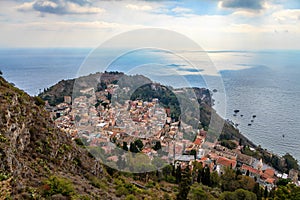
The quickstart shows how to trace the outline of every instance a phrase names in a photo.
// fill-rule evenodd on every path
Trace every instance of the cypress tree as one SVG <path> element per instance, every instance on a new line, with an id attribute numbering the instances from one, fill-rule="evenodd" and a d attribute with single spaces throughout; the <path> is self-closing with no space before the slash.
<path id="1" fill-rule="evenodd" d="M 135 144 L 136 143 L 131 142 L 130 145 L 130 151 L 134 153 L 138 153 L 139 151 Z"/>
<path id="2" fill-rule="evenodd" d="M 183 172 L 182 175 L 182 179 L 179 184 L 179 193 L 177 194 L 177 198 L 175 199 L 180 200 L 186 200 L 187 198 L 188 193 L 189 193 L 191 182 L 191 175 L 189 169 L 189 167 L 186 167 Z"/>
<path id="3" fill-rule="evenodd" d="M 123 148 L 122 146 L 123 150 L 128 151 L 128 149 L 127 142 L 123 142 Z"/>
<path id="4" fill-rule="evenodd" d="M 268 195 L 268 189 L 266 185 L 265 187 L 264 194 L 264 198 L 267 199 Z"/>
<path id="5" fill-rule="evenodd" d="M 203 171 L 202 182 L 204 185 L 210 186 L 210 169 L 207 165 L 204 169 L 203 167 Z"/>
<path id="6" fill-rule="evenodd" d="M 176 172 L 176 182 L 177 184 L 181 182 L 181 165 L 179 165 L 178 167 L 177 165 Z"/>
<path id="7" fill-rule="evenodd" d="M 247 170 L 246 175 L 247 176 L 251 175 L 250 174 L 249 170 Z"/>

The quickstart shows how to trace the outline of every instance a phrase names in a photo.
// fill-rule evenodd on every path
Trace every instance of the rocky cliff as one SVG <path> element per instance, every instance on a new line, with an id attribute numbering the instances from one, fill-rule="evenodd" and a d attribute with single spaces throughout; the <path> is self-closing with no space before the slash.
<path id="1" fill-rule="evenodd" d="M 10 84 L 0 76 L 0 179 L 0 199 L 10 198 L 17 199 L 38 199 L 42 198 L 55 199 L 69 199 L 75 197 L 79 199 L 87 197 L 94 199 L 99 198 L 114 199 L 114 195 L 108 190 L 104 191 L 95 183 L 100 181 L 108 186 L 109 178 L 106 173 L 101 164 L 96 161 L 85 149 L 77 145 L 66 134 L 59 131 L 50 119 L 48 112 L 42 107 L 43 101 L 38 97 L 31 97 L 24 92 L 15 87 Z"/>

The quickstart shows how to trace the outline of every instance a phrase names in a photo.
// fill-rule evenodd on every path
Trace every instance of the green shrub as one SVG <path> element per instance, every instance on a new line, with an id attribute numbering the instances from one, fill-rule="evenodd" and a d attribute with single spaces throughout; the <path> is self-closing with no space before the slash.
<path id="1" fill-rule="evenodd" d="M 9 179 L 10 175 L 11 174 L 4 173 L 0 173 L 0 181 L 3 181 Z"/>
<path id="2" fill-rule="evenodd" d="M 4 135 L 0 134 L 0 142 L 4 143 L 8 141 L 8 140 Z"/>
<path id="3" fill-rule="evenodd" d="M 125 199 L 126 200 L 137 200 L 137 198 L 132 194 L 128 195 L 127 195 Z"/>
<path id="4" fill-rule="evenodd" d="M 107 190 L 108 189 L 107 184 L 108 183 L 104 180 L 102 180 L 94 176 L 91 176 L 87 179 L 89 179 L 91 185 L 93 185 L 95 187 L 100 188 L 104 190 Z"/>
<path id="5" fill-rule="evenodd" d="M 176 178 L 174 177 L 175 176 L 170 175 L 166 176 L 165 180 L 170 183 L 176 183 Z"/>
<path id="6" fill-rule="evenodd" d="M 61 194 L 65 196 L 70 196 L 74 194 L 74 189 L 72 183 L 68 180 L 67 179 L 55 176 L 51 176 L 50 178 L 45 181 L 44 180 L 44 184 L 42 188 L 43 192 L 43 195 L 47 196 L 51 196 L 55 194 Z"/>
<path id="7" fill-rule="evenodd" d="M 116 190 L 116 196 L 120 197 L 124 195 L 128 195 L 129 193 L 128 189 L 122 186 L 120 187 Z"/>
<path id="8" fill-rule="evenodd" d="M 44 106 L 45 104 L 45 103 L 42 98 L 38 97 L 40 96 L 37 96 L 33 97 L 36 105 L 39 106 Z"/>

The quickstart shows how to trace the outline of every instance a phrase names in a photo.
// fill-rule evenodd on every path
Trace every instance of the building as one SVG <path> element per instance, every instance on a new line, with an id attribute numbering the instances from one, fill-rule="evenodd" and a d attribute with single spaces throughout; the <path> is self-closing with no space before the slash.
<path id="1" fill-rule="evenodd" d="M 71 96 L 64 96 L 64 103 L 66 103 L 71 104 L 72 100 Z"/>
<path id="2" fill-rule="evenodd" d="M 289 177 L 292 181 L 293 183 L 297 184 L 298 182 L 298 170 L 292 169 L 289 171 Z"/>
<path id="3" fill-rule="evenodd" d="M 249 176 L 254 177 L 255 177 L 259 178 L 260 176 L 260 172 L 259 170 L 247 165 L 243 164 L 241 168 L 241 170 L 244 175 L 248 173 L 246 172 L 249 171 Z"/>
<path id="4" fill-rule="evenodd" d="M 236 160 L 229 159 L 225 157 L 219 157 L 216 162 L 217 165 L 218 166 L 216 167 L 220 169 L 220 173 L 222 173 L 224 168 L 226 167 L 230 167 L 230 168 L 234 169 L 236 168 L 237 162 Z"/>

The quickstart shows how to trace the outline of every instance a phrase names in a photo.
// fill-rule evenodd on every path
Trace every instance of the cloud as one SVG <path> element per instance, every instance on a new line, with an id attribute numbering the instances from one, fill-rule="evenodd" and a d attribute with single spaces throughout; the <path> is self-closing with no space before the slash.
<path id="1" fill-rule="evenodd" d="M 263 5 L 265 0 L 221 0 L 219 3 L 219 7 L 224 8 L 240 9 L 255 10 L 259 10 L 263 9 Z"/>
<path id="2" fill-rule="evenodd" d="M 128 4 L 127 3 L 126 8 L 133 10 L 145 11 L 152 10 L 152 7 L 148 5 L 140 5 L 132 4 Z"/>
<path id="3" fill-rule="evenodd" d="M 178 7 L 176 7 L 172 9 L 173 12 L 178 13 L 188 13 L 192 12 L 192 10 L 188 8 Z"/>
<path id="4" fill-rule="evenodd" d="M 41 13 L 48 13 L 60 15 L 71 14 L 96 14 L 102 12 L 106 10 L 96 7 L 92 7 L 89 1 L 85 0 L 37 0 L 30 2 L 26 2 L 16 8 L 19 11 L 25 12 L 30 11 L 37 11 Z"/>
<path id="5" fill-rule="evenodd" d="M 288 9 L 279 11 L 273 13 L 272 15 L 276 21 L 288 23 L 293 23 L 298 22 L 299 24 L 300 20 L 300 9 Z"/>

